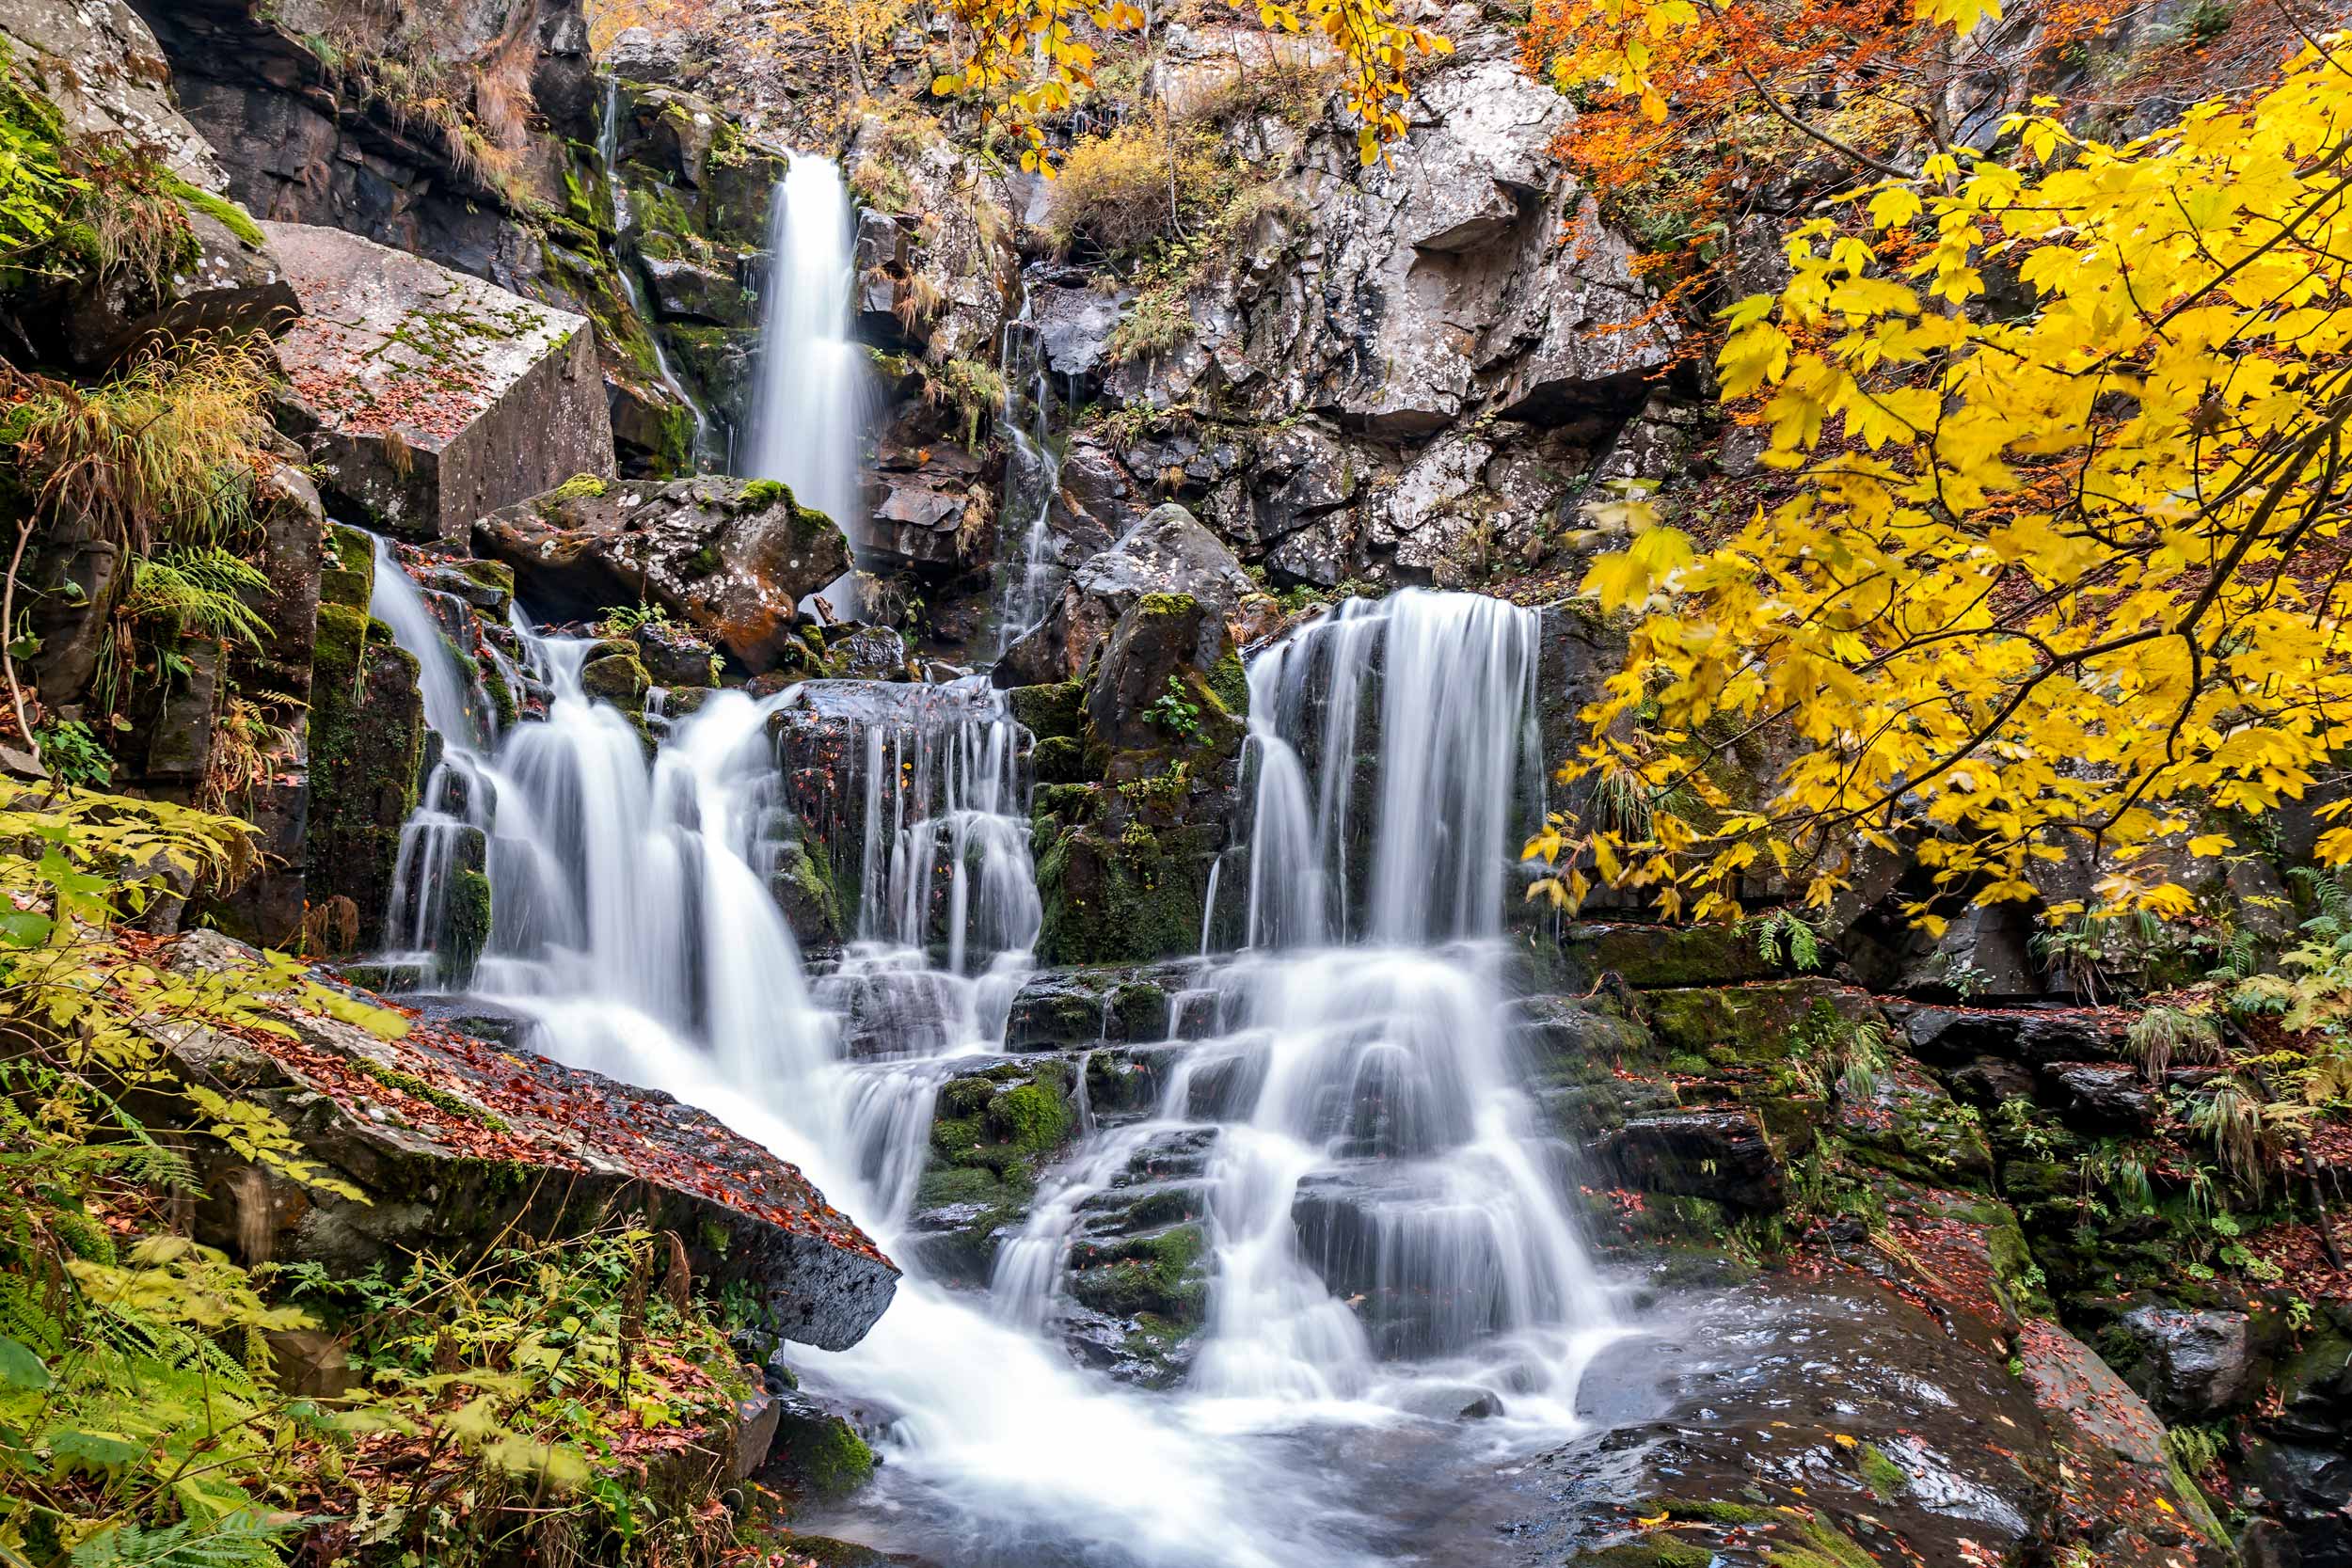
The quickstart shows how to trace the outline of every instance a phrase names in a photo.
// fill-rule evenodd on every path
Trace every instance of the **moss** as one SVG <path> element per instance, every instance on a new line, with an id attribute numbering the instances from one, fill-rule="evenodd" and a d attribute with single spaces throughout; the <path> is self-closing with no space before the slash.
<path id="1" fill-rule="evenodd" d="M 918 1209 L 968 1204 L 993 1204 L 1003 1195 L 1003 1181 L 994 1172 L 977 1167 L 934 1165 L 924 1173 L 917 1184 L 915 1205 Z"/>
<path id="2" fill-rule="evenodd" d="M 1200 607 L 1197 598 L 1189 594 L 1155 592 L 1143 594 L 1138 600 L 1136 608 L 1143 618 L 1152 619 L 1188 616 L 1197 612 Z"/>
<path id="3" fill-rule="evenodd" d="M 360 947 L 375 943 L 389 897 L 402 825 L 415 807 L 424 752 L 424 728 L 416 658 L 394 645 L 389 630 L 355 607 L 330 603 L 320 606 L 314 644 L 310 720 L 310 808 L 305 845 L 305 883 L 311 904 L 344 895 L 358 908 Z"/>
<path id="4" fill-rule="evenodd" d="M 492 883 L 482 871 L 469 868 L 458 870 L 451 883 L 442 949 L 446 973 L 453 982 L 462 983 L 473 974 L 476 963 L 488 942 L 492 927 Z"/>
<path id="5" fill-rule="evenodd" d="M 634 710 L 641 705 L 652 682 L 642 663 L 633 653 L 610 653 L 592 658 L 582 666 L 580 678 L 582 690 L 588 696 L 604 700 L 628 710 Z"/>
<path id="6" fill-rule="evenodd" d="M 1205 679 L 1207 688 L 1228 713 L 1237 718 L 1246 718 L 1250 705 L 1246 669 L 1236 650 L 1228 646 Z"/>
<path id="7" fill-rule="evenodd" d="M 1012 688 L 1004 694 L 1008 709 L 1016 721 L 1041 739 L 1052 737 L 1076 738 L 1083 731 L 1085 683 L 1074 680 L 1061 683 Z"/>
<path id="8" fill-rule="evenodd" d="M 1730 926 L 1671 927 L 1655 926 L 1582 924 L 1568 927 L 1562 943 L 1565 989 L 1585 990 L 1603 973 L 1613 973 L 1640 990 L 1725 986 L 1776 977 L 1757 955 L 1754 943 Z"/>
<path id="9" fill-rule="evenodd" d="M 685 569 L 690 576 L 700 578 L 709 576 L 719 571 L 723 563 L 722 556 L 714 544 L 704 543 L 689 557 L 685 564 Z"/>
<path id="10" fill-rule="evenodd" d="M 781 482 L 771 479 L 756 479 L 745 484 L 740 495 L 740 504 L 745 509 L 762 509 L 780 502 L 791 503 L 793 497 L 789 487 Z"/>
<path id="11" fill-rule="evenodd" d="M 320 603 L 364 610 L 372 598 L 375 562 L 373 543 L 365 532 L 346 525 L 330 523 L 327 530 L 335 564 L 321 569 Z"/>
<path id="12" fill-rule="evenodd" d="M 1033 1082 L 995 1096 L 987 1107 L 985 1125 L 1003 1141 L 1025 1152 L 1043 1152 L 1057 1147 L 1069 1136 L 1073 1121 L 1071 1108 L 1060 1095 Z"/>
<path id="13" fill-rule="evenodd" d="M 1042 784 L 1068 784 L 1085 782 L 1088 777 L 1086 749 L 1081 741 L 1073 737 L 1055 736 L 1040 739 L 1032 750 L 1032 768 L 1037 780 Z"/>
<path id="14" fill-rule="evenodd" d="M 1119 1318 L 1152 1317 L 1168 1330 L 1188 1331 L 1204 1322 L 1207 1294 L 1205 1237 L 1200 1226 L 1185 1223 L 1152 1236 L 1132 1239 L 1108 1251 L 1081 1250 L 1070 1285 L 1073 1296 L 1085 1306 Z"/>
<path id="15" fill-rule="evenodd" d="M 1624 1543 L 1583 1553 L 1566 1560 L 1566 1568 L 1712 1568 L 1723 1560 L 1709 1548 L 1694 1545 L 1672 1535 L 1659 1534 L 1638 1542 Z"/>
<path id="16" fill-rule="evenodd" d="M 446 1113 L 501 1132 L 509 1130 L 504 1118 L 415 1074 L 389 1068 L 369 1058 L 358 1058 L 353 1063 L 357 1070 L 373 1081 L 430 1104 Z"/>
<path id="17" fill-rule="evenodd" d="M 573 476 L 548 492 L 544 499 L 556 502 L 600 498 L 607 494 L 610 487 L 608 482 L 591 474 L 580 473 Z"/>
<path id="18" fill-rule="evenodd" d="M 1192 953 L 1198 947 L 1209 862 L 1190 849 L 1199 835 L 1187 830 L 1141 831 L 1112 841 L 1091 827 L 1056 830 L 1038 863 L 1038 879 L 1044 905 L 1044 922 L 1037 950 L 1041 962 L 1057 965 L 1143 962 Z"/>
<path id="19" fill-rule="evenodd" d="M 1883 1502 L 1892 1501 L 1907 1490 L 1909 1478 L 1906 1472 L 1874 1444 L 1861 1444 L 1856 1454 L 1858 1471 L 1874 1495 Z"/>
<path id="20" fill-rule="evenodd" d="M 517 698 L 498 661 L 485 659 L 479 663 L 479 672 L 499 729 L 501 733 L 513 727 L 519 720 L 520 710 Z"/>
<path id="21" fill-rule="evenodd" d="M 818 1500 L 835 1500 L 848 1496 L 871 1479 L 876 1464 L 873 1452 L 843 1418 L 825 1413 L 789 1411 L 779 1428 L 772 1463 L 796 1481 L 804 1491 Z"/>
<path id="22" fill-rule="evenodd" d="M 160 177 L 163 188 L 185 205 L 214 218 L 229 230 L 240 243 L 256 251 L 266 246 L 266 236 L 247 213 L 235 202 L 194 185 L 176 175 L 167 172 Z"/>

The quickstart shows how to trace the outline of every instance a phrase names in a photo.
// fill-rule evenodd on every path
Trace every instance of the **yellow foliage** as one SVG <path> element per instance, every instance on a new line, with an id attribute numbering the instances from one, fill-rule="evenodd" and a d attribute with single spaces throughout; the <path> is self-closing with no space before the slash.
<path id="1" fill-rule="evenodd" d="M 2306 792 L 2352 740 L 2345 425 L 2352 417 L 2352 75 L 2336 39 L 2291 62 L 2279 83 L 2247 104 L 2199 103 L 2177 124 L 2122 147 L 2079 138 L 2038 114 L 2010 119 L 2011 163 L 1963 150 L 1856 196 L 1845 219 L 1809 219 L 1788 236 L 1789 282 L 1725 310 L 1721 380 L 1772 433 L 1766 462 L 1790 475 L 1784 499 L 1705 550 L 1644 515 L 1629 547 L 1596 563 L 1586 587 L 1606 606 L 1649 606 L 1564 779 L 1633 779 L 1650 805 L 1633 826 L 1562 822 L 1535 847 L 1561 873 L 1547 894 L 1572 906 L 1589 865 L 1608 883 L 1646 888 L 1669 914 L 1724 909 L 1736 873 L 1768 851 L 1818 908 L 1842 886 L 1860 849 L 1908 847 L 1931 868 L 1939 893 L 1910 911 L 1925 925 L 1963 904 L 2031 897 L 2034 863 L 2087 858 L 2101 907 L 2171 917 L 2190 907 L 2161 852 L 2211 808 L 2260 816 Z M 1768 730 L 1786 736 L 1786 760 L 1761 801 L 1734 803 L 1708 775 L 1716 753 Z M 2013 273 L 2033 294 L 2023 314 L 1971 310 L 1991 267 Z M 2352 860 L 2352 833 L 2325 837 L 2322 857 Z M 1981 9 L 1964 3 L 1937 11 L 1964 29 Z M 1642 14 L 1672 26 L 1674 0 Z"/>
<path id="2" fill-rule="evenodd" d="M 1078 34 L 1083 24 L 1101 33 L 1139 30 L 1147 22 L 1144 10 L 1126 0 L 951 0 L 951 10 L 970 30 L 974 41 L 961 68 L 933 81 L 934 94 L 974 96 L 992 113 L 1001 114 L 1023 145 L 1023 168 L 1053 174 L 1040 121 L 1070 111 L 1073 87 L 1093 86 L 1094 46 Z M 1453 45 L 1444 36 L 1394 19 L 1394 0 L 1257 0 L 1257 19 L 1271 31 L 1319 34 L 1347 64 L 1346 109 L 1359 122 L 1359 151 L 1363 165 L 1380 162 L 1386 144 L 1406 135 L 1403 105 L 1411 93 L 1404 73 L 1413 56 L 1450 54 Z"/>
<path id="3" fill-rule="evenodd" d="M 1134 253 L 1153 238 L 1173 232 L 1187 215 L 1215 201 L 1228 182 L 1212 138 L 1195 129 L 1132 121 L 1104 135 L 1084 139 L 1073 147 L 1049 192 L 1046 231 L 1058 249 L 1067 250 L 1081 235 L 1113 257 Z"/>

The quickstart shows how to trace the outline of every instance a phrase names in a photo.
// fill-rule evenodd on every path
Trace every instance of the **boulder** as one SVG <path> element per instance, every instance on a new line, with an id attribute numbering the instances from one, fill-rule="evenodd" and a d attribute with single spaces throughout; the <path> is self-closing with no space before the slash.
<path id="1" fill-rule="evenodd" d="M 2203 1421 L 2224 1414 L 2258 1389 L 2265 1370 L 2249 1317 L 2243 1312 L 2174 1307 L 2151 1303 L 2126 1312 L 2118 1328 L 2140 1351 L 2140 1358 L 2128 1373 L 2128 1381 L 2163 1414 L 2176 1421 Z"/>
<path id="2" fill-rule="evenodd" d="M 756 674 L 801 648 L 793 629 L 801 600 L 836 579 L 850 564 L 847 542 L 830 519 L 796 504 L 788 489 L 773 482 L 705 477 L 679 481 L 573 482 L 480 519 L 473 528 L 475 547 L 513 566 L 518 591 L 537 612 L 559 618 L 589 616 L 614 606 L 645 603 L 688 625 Z"/>
<path id="3" fill-rule="evenodd" d="M 279 1010 L 288 1034 L 230 1037 L 187 1023 L 157 1027 L 174 1074 L 275 1112 L 293 1130 L 302 1159 L 359 1190 L 368 1202 L 301 1185 L 206 1138 L 192 1143 L 202 1197 L 194 1215 L 195 1234 L 248 1262 L 314 1260 L 352 1274 L 427 1245 L 445 1255 L 495 1244 L 511 1229 L 553 1237 L 632 1214 L 680 1238 L 712 1291 L 739 1291 L 771 1334 L 834 1350 L 857 1342 L 891 1300 L 898 1272 L 864 1233 L 788 1164 L 705 1113 L 660 1095 L 417 1022 L 390 1041 L 360 1026 L 288 1006 Z M 174 967 L 214 973 L 257 963 L 258 954 L 215 932 L 183 937 L 170 958 Z"/>
<path id="4" fill-rule="evenodd" d="M 328 494 L 392 534 L 463 547 L 472 519 L 582 474 L 612 474 L 614 454 L 605 398 L 587 321 L 423 260 L 338 230 L 274 223 L 263 226 L 307 313 L 278 346 L 290 381 L 312 421 L 304 438 Z"/>
<path id="5" fill-rule="evenodd" d="M 658 622 L 647 622 L 633 633 L 639 658 L 652 684 L 667 689 L 703 688 L 714 685 L 711 646 L 683 629 Z"/>
<path id="6" fill-rule="evenodd" d="M 1168 503 L 1152 510 L 1113 546 L 1079 565 L 1042 622 L 1013 645 L 997 664 L 993 679 L 1000 685 L 1048 684 L 1085 676 L 1095 654 L 1122 617 L 1148 594 L 1188 596 L 1202 612 L 1194 630 L 1198 643 L 1190 652 L 1202 670 L 1216 662 L 1225 623 L 1254 586 L 1232 552 L 1184 507 Z"/>
<path id="7" fill-rule="evenodd" d="M 1593 1157 L 1598 1169 L 1618 1179 L 1617 1183 L 1647 1191 L 1702 1197 L 1747 1212 L 1772 1212 L 1785 1202 L 1785 1171 L 1771 1141 L 1753 1111 L 1739 1108 L 1670 1111 L 1632 1117 L 1597 1145 Z"/>

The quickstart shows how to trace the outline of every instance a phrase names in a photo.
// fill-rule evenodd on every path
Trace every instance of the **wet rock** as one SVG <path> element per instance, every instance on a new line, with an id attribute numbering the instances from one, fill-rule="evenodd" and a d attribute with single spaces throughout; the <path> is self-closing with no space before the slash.
<path id="1" fill-rule="evenodd" d="M 800 601 L 837 578 L 849 564 L 847 543 L 830 520 L 795 503 L 788 489 L 772 482 L 704 477 L 692 480 L 572 483 L 479 520 L 472 528 L 476 547 L 515 567 L 518 590 L 539 614 L 573 618 L 643 601 L 691 626 L 756 674 L 803 651 L 794 627 Z"/>
<path id="2" fill-rule="evenodd" d="M 632 651 L 612 652 L 590 657 L 581 667 L 580 676 L 582 691 L 589 697 L 609 703 L 629 713 L 641 709 L 651 682 L 646 669 Z"/>
<path id="3" fill-rule="evenodd" d="M 689 630 L 657 622 L 649 622 L 633 632 L 638 656 L 652 684 L 670 689 L 703 688 L 714 685 L 713 656 L 709 644 Z"/>
<path id="4" fill-rule="evenodd" d="M 2070 1510 L 2088 1535 L 2096 1560 L 2155 1567 L 2170 1552 L 2202 1564 L 2223 1564 L 2232 1557 L 2224 1533 L 2195 1489 L 2182 1485 L 2164 1442 L 2164 1424 L 2135 1391 L 2088 1347 L 2055 1324 L 2039 1321 L 2025 1323 L 2016 1338 L 2023 1380 L 2046 1419 L 2072 1449 L 2068 1486 Z"/>
<path id="5" fill-rule="evenodd" d="M 1836 1129 L 1850 1146 L 1877 1169 L 1937 1186 L 1983 1187 L 1991 1181 L 1994 1163 L 1977 1119 L 1963 1111 L 1943 1085 L 1910 1062 L 1899 1059 L 1870 1069 L 1867 1088 L 1859 1088 L 1851 1079 L 1840 1086 Z"/>
<path id="6" fill-rule="evenodd" d="M 870 1449 L 847 1418 L 815 1398 L 796 1391 L 774 1396 L 776 1421 L 774 1436 L 758 1477 L 766 1485 L 819 1502 L 838 1501 L 869 1481 L 877 1462 Z"/>
<path id="7" fill-rule="evenodd" d="M 463 546 L 473 518 L 553 487 L 573 474 L 610 475 L 613 470 L 612 437 L 588 321 L 408 254 L 334 230 L 270 222 L 262 226 L 306 312 L 278 344 L 294 389 L 316 421 L 304 438 L 327 493 L 391 534 Z"/>
<path id="8" fill-rule="evenodd" d="M 411 573 L 421 587 L 431 593 L 448 594 L 479 610 L 485 621 L 504 624 L 514 598 L 514 574 L 510 566 L 495 562 L 469 560 L 428 561 Z"/>
<path id="9" fill-rule="evenodd" d="M 857 1341 L 890 1301 L 898 1272 L 849 1218 L 833 1210 L 795 1169 L 704 1114 L 660 1094 L 438 1030 L 418 1027 L 389 1042 L 352 1023 L 289 1011 L 290 1037 L 233 1038 L 186 1024 L 159 1026 L 174 1073 L 273 1110 L 293 1131 L 303 1157 L 373 1199 L 362 1203 L 295 1184 L 207 1140 L 195 1152 L 203 1198 L 194 1219 L 199 1239 L 232 1249 L 246 1261 L 311 1259 L 349 1274 L 426 1245 L 444 1251 L 490 1242 L 512 1227 L 552 1237 L 631 1213 L 686 1239 L 694 1270 L 714 1290 L 739 1287 L 771 1332 L 825 1349 Z M 255 962 L 251 950 L 209 931 L 183 939 L 172 962 L 213 970 Z"/>
<path id="10" fill-rule="evenodd" d="M 2093 1062 L 2058 1062 L 2043 1069 L 2071 1116 L 2093 1126 L 2143 1131 L 2152 1126 L 2158 1111 L 2154 1096 L 2137 1067 L 2122 1063 Z"/>
<path id="11" fill-rule="evenodd" d="M 2120 1329 L 2140 1352 L 2139 1361 L 2126 1375 L 2136 1389 L 2171 1420 L 2206 1420 L 2237 1405 L 2260 1386 L 2263 1368 L 2249 1316 L 2242 1312 L 2176 1307 L 2153 1303 L 2134 1308 L 2121 1319 Z"/>
<path id="12" fill-rule="evenodd" d="M 866 626 L 829 642 L 825 663 L 829 671 L 842 678 L 871 680 L 902 680 L 910 678 L 911 665 L 905 639 L 895 629 L 885 626 Z"/>
<path id="13" fill-rule="evenodd" d="M 2126 1060 L 2125 1017 L 2119 1013 L 2062 1008 L 1990 1009 L 1923 1006 L 1891 1009 L 1912 1051 L 1931 1065 L 1961 1064 L 1985 1055 L 2045 1068 L 2059 1062 Z"/>
<path id="14" fill-rule="evenodd" d="M 1632 1117 L 1598 1144 L 1592 1156 L 1598 1170 L 1616 1177 L 1621 1184 L 1648 1191 L 1701 1197 L 1752 1212 L 1774 1212 L 1785 1202 L 1785 1172 L 1769 1136 L 1752 1110 L 1741 1109 L 1667 1111 Z"/>
<path id="15" fill-rule="evenodd" d="M 1078 382 L 1091 375 L 1103 362 L 1113 331 L 1132 293 L 1124 290 L 1110 293 L 1094 288 L 1045 285 L 1033 288 L 1029 294 L 1032 318 L 1048 370 L 1067 382 Z"/>
<path id="16" fill-rule="evenodd" d="M 2257 1436 L 2247 1441 L 2247 1474 L 2276 1509 L 2291 1541 L 2275 1544 L 2294 1555 L 2284 1560 L 2303 1568 L 2352 1561 L 2352 1516 L 2345 1513 L 2344 1500 L 2352 1496 L 2352 1456 L 2343 1449 L 2309 1447 Z"/>
<path id="17" fill-rule="evenodd" d="M 1117 624 L 1147 595 L 1186 595 L 1203 610 L 1191 656 L 1203 670 L 1216 661 L 1223 623 L 1253 586 L 1232 553 L 1182 506 L 1165 505 L 1154 509 L 1109 548 L 1080 565 L 1041 624 L 1013 645 L 995 668 L 998 685 L 1050 684 L 1082 677 Z"/>
<path id="18" fill-rule="evenodd" d="M 1006 1039 L 1009 1050 L 1062 1049 L 1103 1043 L 1156 1041 L 1167 1038 L 1170 1016 L 1169 993 L 1182 985 L 1183 972 L 1177 965 L 1075 970 L 1040 970 L 1025 977 L 1011 1005 Z"/>
<path id="19" fill-rule="evenodd" d="M 344 571 L 329 576 L 317 611 L 309 718 L 309 807 L 303 847 L 306 887 L 312 905 L 326 908 L 339 898 L 349 899 L 359 948 L 376 947 L 390 896 L 402 827 L 416 804 L 427 735 L 415 657 L 395 645 L 389 630 L 365 610 L 373 567 L 371 545 L 357 530 L 339 529 L 334 532 Z"/>

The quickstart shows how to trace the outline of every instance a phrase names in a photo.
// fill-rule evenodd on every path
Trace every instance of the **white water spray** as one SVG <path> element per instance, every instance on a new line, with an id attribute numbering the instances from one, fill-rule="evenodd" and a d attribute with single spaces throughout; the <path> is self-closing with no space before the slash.
<path id="1" fill-rule="evenodd" d="M 868 381 L 863 364 L 865 350 L 852 340 L 853 212 L 838 166 L 815 154 L 795 152 L 772 199 L 763 323 L 748 443 L 739 463 L 746 476 L 785 482 L 800 503 L 822 512 L 842 529 L 855 553 L 866 537 L 860 464 Z M 843 583 L 826 594 L 837 613 L 853 612 Z"/>
<path id="2" fill-rule="evenodd" d="M 1154 1107 L 1123 1120 L 1085 1116 L 1085 1135 L 1000 1247 L 991 1296 L 958 1293 L 912 1274 L 867 1338 L 845 1353 L 793 1352 L 812 1386 L 889 1413 L 888 1465 L 854 1516 L 820 1526 L 977 1568 L 1344 1568 L 1417 1557 L 1374 1449 L 1473 1471 L 1511 1445 L 1556 1439 L 1608 1314 L 1561 1203 L 1562 1177 L 1511 1075 L 1494 935 L 1524 792 L 1533 618 L 1485 599 L 1405 594 L 1379 607 L 1350 607 L 1253 664 L 1251 951 L 1204 963 L 1170 1032 L 1173 1068 Z M 533 1018 L 538 1050 L 698 1103 L 799 1165 L 902 1261 L 937 1089 L 1002 1052 L 1007 1008 L 1038 928 L 1022 732 L 985 687 L 814 681 L 759 702 L 723 691 L 679 720 L 652 766 L 623 716 L 581 694 L 579 642 L 529 640 L 531 664 L 552 691 L 546 721 L 516 726 L 478 767 L 498 923 L 474 985 Z M 1172 1147 L 1202 1151 L 1187 1170 L 1148 1180 L 1190 1209 L 1214 1265 L 1207 1323 L 1185 1386 L 1152 1396 L 1078 1369 L 1064 1351 L 1071 1250 L 1094 1214 Z M 811 983 L 769 883 L 786 832 L 815 835 L 846 889 L 856 867 L 855 942 Z M 1503 1418 L 1467 1426 L 1454 1413 L 1491 1396 Z"/>

